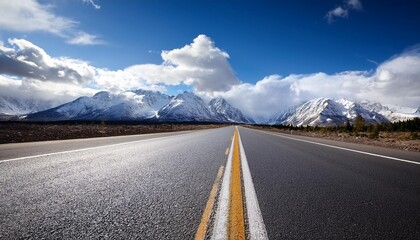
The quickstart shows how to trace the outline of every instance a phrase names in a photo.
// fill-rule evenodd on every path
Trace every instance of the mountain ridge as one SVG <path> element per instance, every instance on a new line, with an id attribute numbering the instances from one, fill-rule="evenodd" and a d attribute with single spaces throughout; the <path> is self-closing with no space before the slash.
<path id="1" fill-rule="evenodd" d="M 272 124 L 277 124 L 302 126 L 326 126 L 343 125 L 348 119 L 351 123 L 359 115 L 363 117 L 367 123 L 389 123 L 390 121 L 380 114 L 373 111 L 370 111 L 364 108 L 359 103 L 344 99 L 334 100 L 327 98 L 317 98 L 302 103 L 293 107 L 281 114 L 274 120 Z"/>
<path id="2" fill-rule="evenodd" d="M 185 92 L 175 96 L 171 96 L 157 92 L 139 89 L 134 91 L 128 91 L 115 94 L 105 91 L 98 92 L 92 97 L 81 97 L 71 102 L 46 110 L 30 114 L 26 118 L 26 120 L 33 121 L 64 121 L 68 120 L 119 121 L 137 121 L 160 122 L 209 122 L 232 123 L 254 123 L 252 119 L 244 116 L 240 110 L 231 106 L 225 99 L 221 98 L 213 99 L 207 104 L 198 96 L 190 92 Z"/>
<path id="3" fill-rule="evenodd" d="M 156 91 L 139 89 L 115 93 L 104 91 L 97 92 L 93 97 L 82 96 L 73 101 L 52 108 L 43 102 L 20 102 L 12 98 L 0 97 L 0 120 L 18 120 L 23 119 L 29 121 L 66 121 L 70 120 L 117 121 L 177 122 L 210 122 L 256 124 L 254 120 L 246 115 L 239 109 L 234 107 L 222 97 L 213 98 L 207 104 L 203 99 L 191 92 L 185 92 L 172 96 Z M 387 106 L 377 102 L 365 101 L 355 101 L 344 99 L 316 98 L 296 105 L 283 112 L 278 113 L 277 116 L 262 123 L 266 124 L 315 125 L 322 126 L 339 125 L 348 120 L 352 122 L 357 115 L 361 115 L 368 123 L 385 123 L 412 119 L 420 116 L 420 109 L 395 106 Z"/>

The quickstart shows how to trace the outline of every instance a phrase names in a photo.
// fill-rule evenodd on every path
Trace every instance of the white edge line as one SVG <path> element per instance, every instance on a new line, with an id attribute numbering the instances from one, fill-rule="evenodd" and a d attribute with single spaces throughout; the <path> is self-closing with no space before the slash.
<path id="1" fill-rule="evenodd" d="M 251 240 L 260 240 L 258 239 L 264 240 L 269 238 L 267 234 L 266 229 L 262 216 L 258 201 L 249 167 L 240 135 L 238 130 L 241 162 L 242 168 L 246 202 L 248 222 L 249 225 L 250 237 Z"/>
<path id="2" fill-rule="evenodd" d="M 211 239 L 218 240 L 222 240 L 227 239 L 227 228 L 229 209 L 230 185 L 231 172 L 232 164 L 232 160 L 234 148 L 234 139 L 233 137 L 224 174 L 222 184 L 218 201 L 218 207 L 216 212 L 214 225 L 213 232 Z"/>
<path id="3" fill-rule="evenodd" d="M 384 158 L 397 161 L 409 163 L 413 164 L 420 165 L 420 162 L 412 161 L 404 159 L 393 157 L 383 155 L 356 150 L 342 147 L 331 145 L 320 143 L 314 142 L 307 140 L 300 139 L 286 136 L 278 134 L 270 133 L 265 131 L 261 131 L 264 133 L 275 136 L 303 142 L 319 145 L 332 148 L 349 151 L 372 156 Z"/>
<path id="4" fill-rule="evenodd" d="M 138 140 L 114 144 L 98 146 L 96 147 L 85 148 L 72 150 L 64 151 L 49 153 L 36 155 L 21 157 L 9 159 L 0 160 L 0 164 L 2 163 L 16 161 L 28 159 L 35 158 L 50 156 L 63 154 L 79 152 L 92 150 L 104 148 L 112 147 L 130 144 L 142 142 L 155 140 L 158 139 L 163 139 L 173 137 L 173 135 L 169 136 L 161 137 L 146 139 Z"/>

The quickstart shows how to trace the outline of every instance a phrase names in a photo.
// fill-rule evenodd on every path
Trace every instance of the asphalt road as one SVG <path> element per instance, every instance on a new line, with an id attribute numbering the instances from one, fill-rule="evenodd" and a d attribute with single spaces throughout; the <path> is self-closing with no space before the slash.
<path id="1" fill-rule="evenodd" d="M 101 238 L 118 239 L 193 239 L 201 218 L 219 167 L 227 164 L 226 148 L 231 146 L 233 126 L 219 129 L 173 133 L 48 142 L 0 145 L 0 239 L 32 238 L 37 239 L 97 239 Z M 307 138 L 279 135 L 240 127 L 239 131 L 248 162 L 263 218 L 269 239 L 420 239 L 420 165 L 346 150 L 350 149 L 404 159 L 416 162 L 420 161 L 420 154 L 374 147 Z M 308 141 L 326 144 L 321 146 Z M 329 146 L 336 146 L 347 149 L 333 148 Z"/>
<path id="2" fill-rule="evenodd" d="M 192 239 L 201 220 L 201 216 L 219 167 L 226 163 L 225 149 L 230 145 L 234 127 L 183 133 L 120 137 L 94 140 L 83 140 L 81 144 L 76 141 L 65 141 L 22 144 L 22 148 L 15 145 L 0 145 L 0 159 L 28 156 L 28 149 L 34 149 L 35 154 L 50 153 L 58 146 L 60 151 L 79 149 L 83 147 L 103 147 L 78 151 L 0 163 L 0 239 L 32 238 L 37 239 L 98 239 L 102 238 L 117 239 Z M 125 144 L 121 142 L 133 142 Z"/>
<path id="3" fill-rule="evenodd" d="M 244 128 L 240 128 L 241 136 L 268 235 L 269 239 L 420 239 L 420 165 L 403 162 L 290 139 L 259 131 Z M 296 138 L 378 154 L 386 152 L 388 155 L 414 161 L 420 161 L 420 154 L 416 153 L 352 144 L 348 144 L 310 138 Z"/>

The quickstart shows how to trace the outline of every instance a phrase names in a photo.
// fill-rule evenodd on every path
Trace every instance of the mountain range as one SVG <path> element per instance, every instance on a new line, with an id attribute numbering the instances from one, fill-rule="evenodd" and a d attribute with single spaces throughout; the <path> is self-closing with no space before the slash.
<path id="1" fill-rule="evenodd" d="M 389 120 L 381 114 L 364 108 L 361 104 L 344 99 L 336 100 L 325 98 L 317 98 L 298 105 L 279 115 L 273 122 L 273 124 L 277 124 L 303 126 L 309 125 L 310 126 L 324 126 L 343 125 L 348 119 L 351 123 L 359 115 L 363 117 L 367 123 L 375 124 L 376 123 L 389 123 Z"/>
<path id="2" fill-rule="evenodd" d="M 210 122 L 255 124 L 254 120 L 245 114 L 239 109 L 234 107 L 221 97 L 214 98 L 207 103 L 200 97 L 190 92 L 185 92 L 172 97 L 158 91 L 139 90 L 114 93 L 103 91 L 97 93 L 91 97 L 81 97 L 73 101 L 51 108 L 51 102 L 44 102 L 35 100 L 21 101 L 12 98 L 0 97 L 0 120 L 17 119 L 29 121 L 61 121 L 72 120 L 105 121 L 136 121 L 159 122 Z M 359 114 L 369 123 L 386 123 L 411 119 L 415 117 L 420 117 L 420 109 L 409 108 L 394 106 L 385 106 L 378 102 L 360 101 L 354 101 L 343 99 L 335 100 L 327 98 L 316 98 L 299 104 L 283 112 L 279 113 L 268 121 L 261 124 L 269 124 L 325 126 L 341 125 L 348 120 L 352 123 Z"/>
<path id="3" fill-rule="evenodd" d="M 113 121 L 138 121 L 161 122 L 210 122 L 233 123 L 254 123 L 252 119 L 244 116 L 240 110 L 231 106 L 225 99 L 219 97 L 211 100 L 207 105 L 201 98 L 190 92 L 185 92 L 174 97 L 158 92 L 141 90 L 135 91 L 127 91 L 116 94 L 104 91 L 99 92 L 92 97 L 81 97 L 71 102 L 61 105 L 57 107 L 34 113 L 28 114 L 25 119 L 32 121 L 57 121 L 72 120 Z"/>

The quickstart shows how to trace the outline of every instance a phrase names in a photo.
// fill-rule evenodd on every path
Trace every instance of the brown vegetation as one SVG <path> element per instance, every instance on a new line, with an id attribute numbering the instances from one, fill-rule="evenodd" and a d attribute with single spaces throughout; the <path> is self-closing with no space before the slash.
<path id="1" fill-rule="evenodd" d="M 322 138 L 339 141 L 373 145 L 383 147 L 399 149 L 409 151 L 415 151 L 420 152 L 420 133 L 416 131 L 412 132 L 399 132 L 397 131 L 393 132 L 383 131 L 375 132 L 375 136 L 372 136 L 372 132 L 360 132 L 356 133 L 352 132 L 336 131 L 331 131 L 331 129 L 326 129 L 320 128 L 315 131 L 308 131 L 303 128 L 287 129 L 283 129 L 271 126 L 250 126 L 248 127 L 264 130 L 289 134 L 313 137 Z"/>
<path id="2" fill-rule="evenodd" d="M 205 129 L 220 127 L 224 125 L 208 124 L 125 124 L 108 124 L 103 122 L 89 123 L 35 123 L 13 122 L 0 122 L 0 143 L 10 143 L 25 142 L 69 139 L 99 137 L 141 134 L 179 131 Z"/>

